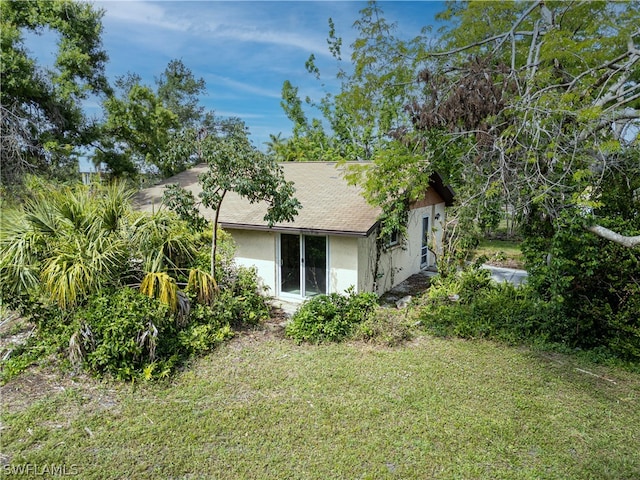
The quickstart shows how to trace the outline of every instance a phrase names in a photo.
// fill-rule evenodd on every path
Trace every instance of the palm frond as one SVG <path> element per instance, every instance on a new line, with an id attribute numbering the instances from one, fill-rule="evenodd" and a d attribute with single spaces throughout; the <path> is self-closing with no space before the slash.
<path id="1" fill-rule="evenodd" d="M 40 256 L 47 247 L 46 238 L 39 232 L 32 229 L 30 223 L 26 220 L 22 211 L 14 210 L 3 212 L 0 228 L 0 281 L 5 291 L 14 294 L 24 293 L 36 289 L 39 282 Z"/>
<path id="2" fill-rule="evenodd" d="M 100 237 L 93 240 L 81 235 L 69 236 L 67 243 L 61 244 L 45 259 L 41 277 L 44 289 L 49 295 L 61 308 L 66 309 L 75 305 L 90 293 L 114 281 L 125 268 L 127 258 L 126 253 L 125 243 L 120 240 L 107 237 Z"/>
<path id="3" fill-rule="evenodd" d="M 187 287 L 187 292 L 194 292 L 199 303 L 208 304 L 212 304 L 216 294 L 218 291 L 218 286 L 214 278 L 209 273 L 199 269 L 190 269 Z"/>
<path id="4" fill-rule="evenodd" d="M 137 337 L 136 342 L 141 351 L 145 351 L 145 347 L 148 352 L 149 357 L 149 361 L 152 362 L 155 360 L 155 355 L 157 343 L 158 333 L 157 327 L 152 323 L 154 322 L 149 321 L 146 328 L 141 332 L 140 331 Z"/>
<path id="5" fill-rule="evenodd" d="M 160 210 L 153 214 L 139 217 L 132 222 L 131 243 L 140 247 L 140 257 L 144 259 L 145 265 L 156 265 L 155 269 L 158 269 L 157 264 L 167 268 L 181 268 L 195 257 L 194 234 L 188 230 L 182 222 L 178 221 L 173 213 Z"/>
<path id="6" fill-rule="evenodd" d="M 27 201 L 25 205 L 24 216 L 25 221 L 29 224 L 31 229 L 45 236 L 52 238 L 56 238 L 61 232 L 60 220 L 56 208 L 50 203 L 43 200 L 38 201 L 37 198 Z"/>
<path id="7" fill-rule="evenodd" d="M 148 272 L 145 276 L 140 286 L 140 292 L 151 298 L 156 298 L 161 302 L 169 306 L 170 310 L 175 313 L 178 308 L 178 290 L 177 285 L 174 279 L 164 272 Z"/>
<path id="8" fill-rule="evenodd" d="M 130 213 L 130 202 L 134 192 L 124 181 L 115 181 L 104 187 L 101 193 L 100 206 L 100 218 L 101 230 L 109 232 L 116 232 L 120 227 L 123 219 L 127 218 Z"/>

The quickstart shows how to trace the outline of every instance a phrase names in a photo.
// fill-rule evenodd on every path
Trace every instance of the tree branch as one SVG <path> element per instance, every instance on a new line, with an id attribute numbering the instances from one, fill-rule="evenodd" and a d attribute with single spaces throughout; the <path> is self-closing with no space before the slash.
<path id="1" fill-rule="evenodd" d="M 640 246 L 640 235 L 634 236 L 625 236 L 604 227 L 597 225 L 592 226 L 586 227 L 586 231 L 587 230 L 605 239 L 612 241 L 628 248 L 632 248 Z"/>

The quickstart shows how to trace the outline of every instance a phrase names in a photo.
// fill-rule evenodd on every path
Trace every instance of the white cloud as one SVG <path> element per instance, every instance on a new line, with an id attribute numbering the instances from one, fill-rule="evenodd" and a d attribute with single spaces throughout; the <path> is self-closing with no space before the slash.
<path id="1" fill-rule="evenodd" d="M 105 10 L 104 20 L 130 24 L 133 23 L 143 27 L 150 27 L 182 32 L 187 31 L 191 28 L 191 23 L 183 19 L 171 18 L 168 14 L 164 5 L 158 2 L 152 3 L 140 1 L 113 0 L 109 1 L 96 2 L 96 6 Z"/>
<path id="2" fill-rule="evenodd" d="M 223 110 L 221 111 L 215 110 L 215 115 L 219 117 L 236 117 L 244 119 L 261 119 L 265 118 L 265 114 L 250 113 L 233 111 L 229 111 Z"/>
<path id="3" fill-rule="evenodd" d="M 209 74 L 205 76 L 205 80 L 209 89 L 214 90 L 213 85 L 221 85 L 245 92 L 264 97 L 273 98 L 281 98 L 281 93 L 272 89 L 264 88 L 251 83 L 246 83 L 226 77 L 214 74 Z"/>
<path id="4" fill-rule="evenodd" d="M 209 32 L 215 37 L 250 43 L 269 44 L 291 48 L 295 48 L 325 56 L 330 56 L 324 38 L 316 38 L 312 35 L 306 35 L 302 33 L 277 31 L 238 24 L 234 25 L 221 25 L 209 24 Z"/>

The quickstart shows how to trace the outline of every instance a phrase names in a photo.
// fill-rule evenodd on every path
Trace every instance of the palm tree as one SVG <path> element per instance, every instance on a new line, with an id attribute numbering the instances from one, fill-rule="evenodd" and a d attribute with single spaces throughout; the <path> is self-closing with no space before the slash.
<path id="1" fill-rule="evenodd" d="M 131 194 L 124 185 L 118 184 L 105 188 L 90 188 L 81 186 L 58 189 L 42 184 L 22 208 L 3 215 L 0 236 L 0 279 L 6 294 L 31 294 L 42 295 L 65 309 L 75 305 L 89 294 L 108 284 L 117 283 L 127 265 L 127 245 L 122 234 L 122 224 L 130 213 L 128 200 Z"/>

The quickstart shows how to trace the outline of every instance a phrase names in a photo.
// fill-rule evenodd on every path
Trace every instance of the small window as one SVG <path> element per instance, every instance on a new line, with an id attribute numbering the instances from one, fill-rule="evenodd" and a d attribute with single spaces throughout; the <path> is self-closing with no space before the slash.
<path id="1" fill-rule="evenodd" d="M 388 248 L 394 247 L 400 243 L 400 236 L 399 232 L 396 228 L 392 233 L 389 234 L 386 238 L 385 246 Z"/>

